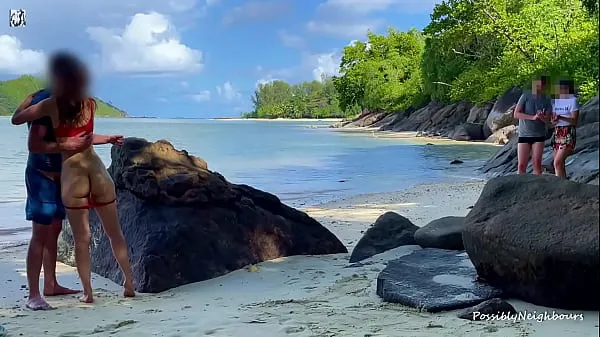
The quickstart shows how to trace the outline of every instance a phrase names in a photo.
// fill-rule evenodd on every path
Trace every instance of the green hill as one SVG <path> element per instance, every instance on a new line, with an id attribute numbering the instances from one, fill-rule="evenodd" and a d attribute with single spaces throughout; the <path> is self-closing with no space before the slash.
<path id="1" fill-rule="evenodd" d="M 44 84 L 42 80 L 31 76 L 23 76 L 13 80 L 0 81 L 0 116 L 10 116 L 22 101 L 30 94 L 38 90 L 42 89 Z M 126 112 L 117 108 L 111 104 L 104 101 L 96 97 L 96 100 L 98 104 L 96 114 L 99 117 L 127 117 Z"/>

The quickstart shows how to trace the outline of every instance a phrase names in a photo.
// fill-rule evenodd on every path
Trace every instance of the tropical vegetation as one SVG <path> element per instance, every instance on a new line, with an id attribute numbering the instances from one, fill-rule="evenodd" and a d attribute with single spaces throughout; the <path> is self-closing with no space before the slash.
<path id="1" fill-rule="evenodd" d="M 599 69 L 598 0 L 447 0 L 434 7 L 429 24 L 421 31 L 413 29 L 405 32 L 390 28 L 386 34 L 380 35 L 369 32 L 365 42 L 356 42 L 344 48 L 338 76 L 317 81 L 294 84 L 276 81 L 258 86 L 252 98 L 254 110 L 245 116 L 267 118 L 346 117 L 365 110 L 391 112 L 405 111 L 419 107 L 431 101 L 452 102 L 465 100 L 478 105 L 495 99 L 509 88 L 515 86 L 528 87 L 533 76 L 547 75 L 554 79 L 569 78 L 575 80 L 580 101 L 585 101 L 598 94 L 599 81 L 598 76 Z"/>
<path id="2" fill-rule="evenodd" d="M 44 82 L 38 78 L 30 76 L 22 76 L 16 79 L 5 81 L 0 81 L 0 116 L 5 116 L 12 115 L 14 111 L 28 95 L 37 91 L 44 87 Z M 125 117 L 128 115 L 125 112 L 117 108 L 111 104 L 100 99 L 96 98 L 97 104 L 96 116 L 101 117 Z"/>

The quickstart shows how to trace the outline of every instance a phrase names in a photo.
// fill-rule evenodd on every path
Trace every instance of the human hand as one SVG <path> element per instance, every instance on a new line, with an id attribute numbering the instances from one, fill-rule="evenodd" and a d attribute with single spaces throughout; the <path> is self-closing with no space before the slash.
<path id="1" fill-rule="evenodd" d="M 124 136 L 120 135 L 108 135 L 107 138 L 107 142 L 111 144 L 119 146 L 123 144 L 124 142 Z"/>
<path id="2" fill-rule="evenodd" d="M 68 151 L 79 152 L 93 145 L 93 134 L 85 131 L 75 136 L 68 137 L 66 141 L 61 144 L 61 149 Z"/>

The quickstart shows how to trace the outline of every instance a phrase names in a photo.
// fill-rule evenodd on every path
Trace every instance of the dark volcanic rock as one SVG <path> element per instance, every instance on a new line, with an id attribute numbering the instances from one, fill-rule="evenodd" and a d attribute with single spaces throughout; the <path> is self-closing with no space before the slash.
<path id="1" fill-rule="evenodd" d="M 352 263 L 363 260 L 375 255 L 400 246 L 409 245 L 415 245 L 414 234 L 418 227 L 409 220 L 404 217 L 393 212 L 386 212 L 377 219 L 373 226 L 368 229 L 364 235 L 359 241 L 353 251 L 349 262 Z"/>
<path id="2" fill-rule="evenodd" d="M 474 141 L 483 140 L 486 138 L 484 134 L 484 130 L 483 129 L 484 125 L 482 124 L 465 123 L 458 125 L 450 135 L 451 139 L 459 141 Z"/>
<path id="3" fill-rule="evenodd" d="M 489 320 L 490 315 L 494 317 L 501 318 L 503 314 L 505 317 L 509 315 L 513 315 L 517 313 L 515 309 L 512 305 L 505 301 L 501 299 L 497 298 L 493 298 L 470 308 L 465 309 L 458 313 L 457 316 L 459 318 L 465 319 L 473 321 L 485 320 Z"/>
<path id="4" fill-rule="evenodd" d="M 517 87 L 513 87 L 506 92 L 496 101 L 488 115 L 486 122 L 487 126 L 492 133 L 509 125 L 514 125 L 518 122 L 513 117 L 514 108 L 522 93 L 521 89 Z"/>
<path id="5" fill-rule="evenodd" d="M 494 103 L 490 102 L 482 106 L 474 106 L 470 109 L 469 114 L 466 121 L 467 123 L 471 123 L 484 124 L 486 121 L 489 114 L 489 113 L 493 107 Z"/>
<path id="6" fill-rule="evenodd" d="M 462 240 L 462 232 L 464 228 L 464 217 L 459 217 L 449 216 L 434 220 L 425 226 L 418 229 L 415 233 L 414 237 L 417 244 L 424 248 L 435 248 L 453 250 L 463 250 L 464 248 Z"/>
<path id="7" fill-rule="evenodd" d="M 112 164 L 109 170 L 117 188 L 119 218 L 128 245 L 137 290 L 141 292 L 159 292 L 182 285 L 216 277 L 251 264 L 283 256 L 346 253 L 346 248 L 332 233 L 306 214 L 282 204 L 276 196 L 245 185 L 236 185 L 228 182 L 219 174 L 208 170 L 204 161 L 190 155 L 185 151 L 177 151 L 166 141 L 150 143 L 143 139 L 128 138 L 122 146 L 112 148 Z M 92 271 L 118 283 L 122 283 L 122 276 L 112 254 L 109 241 L 103 232 L 98 218 L 93 211 L 90 216 L 92 243 Z M 65 230 L 61 236 L 60 255 L 62 261 L 72 262 L 73 239 L 70 230 Z"/>
<path id="8" fill-rule="evenodd" d="M 567 174 L 570 180 L 585 183 L 592 183 L 598 179 L 599 171 L 599 147 L 600 143 L 599 138 L 599 123 L 595 122 L 581 126 L 577 128 L 577 143 L 573 154 L 567 158 L 566 165 Z M 517 137 L 513 137 L 508 144 L 504 145 L 495 155 L 484 164 L 481 171 L 494 175 L 505 175 L 512 174 L 517 172 Z M 553 152 L 550 138 L 546 142 L 543 157 L 543 166 L 553 166 Z M 528 168 L 528 172 L 532 171 L 531 162 Z"/>
<path id="9" fill-rule="evenodd" d="M 386 302 L 398 303 L 432 312 L 465 308 L 479 303 L 488 299 L 500 296 L 501 291 L 488 285 L 476 282 L 477 274 L 465 252 L 428 248 L 416 251 L 409 255 L 403 256 L 398 259 L 390 261 L 386 267 L 379 275 L 377 281 L 377 294 Z"/>
<path id="10" fill-rule="evenodd" d="M 508 296 L 513 296 L 535 304 L 557 308 L 579 310 L 598 310 L 600 306 L 600 284 L 599 227 L 599 190 L 597 186 L 572 182 L 552 176 L 513 175 L 491 179 L 486 185 L 478 201 L 466 218 L 463 239 L 464 246 L 479 275 L 489 283 L 504 290 Z"/>

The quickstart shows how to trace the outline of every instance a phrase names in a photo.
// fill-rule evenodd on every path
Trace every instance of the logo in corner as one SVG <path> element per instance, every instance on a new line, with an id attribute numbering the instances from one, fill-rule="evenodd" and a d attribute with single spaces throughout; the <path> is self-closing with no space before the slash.
<path id="1" fill-rule="evenodd" d="M 9 12 L 9 27 L 22 27 L 26 26 L 26 11 L 23 9 L 11 9 Z"/>

